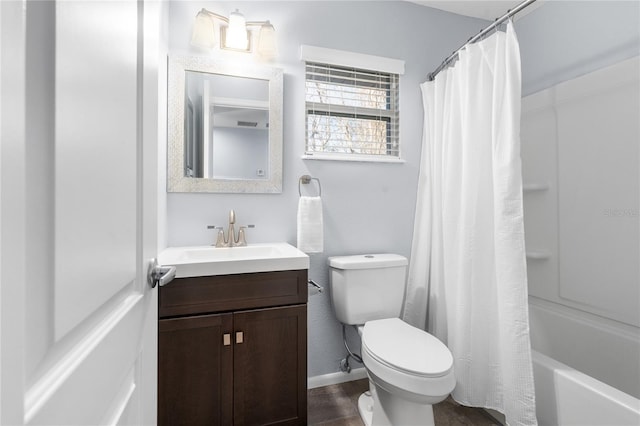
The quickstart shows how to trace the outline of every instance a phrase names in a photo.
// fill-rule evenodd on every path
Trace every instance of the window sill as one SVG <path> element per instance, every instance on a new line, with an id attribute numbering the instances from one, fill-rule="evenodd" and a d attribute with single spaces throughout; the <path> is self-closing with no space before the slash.
<path id="1" fill-rule="evenodd" d="M 316 153 L 314 154 L 304 154 L 301 158 L 304 160 L 312 160 L 335 161 L 358 162 L 383 163 L 394 163 L 401 164 L 406 162 L 405 160 L 397 157 L 389 157 L 368 155 L 346 154 L 330 154 Z"/>

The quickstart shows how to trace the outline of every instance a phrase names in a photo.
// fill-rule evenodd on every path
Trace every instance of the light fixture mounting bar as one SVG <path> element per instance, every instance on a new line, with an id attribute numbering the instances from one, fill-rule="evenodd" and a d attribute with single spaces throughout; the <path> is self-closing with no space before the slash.
<path id="1" fill-rule="evenodd" d="M 204 13 L 217 18 L 227 23 L 229 23 L 229 19 L 226 17 L 222 15 L 215 13 L 204 8 L 202 8 L 200 12 L 200 13 Z"/>
<path id="2" fill-rule="evenodd" d="M 248 26 L 262 26 L 268 24 L 270 24 L 270 21 L 247 21 L 246 24 Z"/>

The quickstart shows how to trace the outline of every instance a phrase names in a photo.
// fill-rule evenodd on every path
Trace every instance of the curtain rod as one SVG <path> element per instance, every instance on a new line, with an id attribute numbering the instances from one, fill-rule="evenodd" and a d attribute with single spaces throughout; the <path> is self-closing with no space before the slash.
<path id="1" fill-rule="evenodd" d="M 459 52 L 469 44 L 476 42 L 492 30 L 512 16 L 524 9 L 536 1 L 537 0 L 525 0 L 512 9 L 509 9 L 505 14 L 498 18 L 490 25 L 482 30 L 477 34 L 469 39 L 466 43 L 456 50 L 449 56 L 432 72 L 428 74 L 428 81 L 432 81 L 438 73 L 444 69 L 449 63 L 457 57 Z"/>

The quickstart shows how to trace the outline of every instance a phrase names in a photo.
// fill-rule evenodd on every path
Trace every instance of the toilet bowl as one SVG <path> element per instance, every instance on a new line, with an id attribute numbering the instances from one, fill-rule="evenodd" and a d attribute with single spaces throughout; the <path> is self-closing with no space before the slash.
<path id="1" fill-rule="evenodd" d="M 435 337 L 396 318 L 369 321 L 364 325 L 362 333 L 362 356 L 370 382 L 370 396 L 365 394 L 361 396 L 358 404 L 361 417 L 367 425 L 384 425 L 405 426 L 418 425 L 425 426 L 434 424 L 432 405 L 444 400 L 455 387 L 455 378 L 453 370 L 453 358 L 447 347 Z"/>
<path id="2" fill-rule="evenodd" d="M 341 323 L 358 326 L 362 341 L 362 357 L 370 383 L 370 390 L 361 396 L 358 405 L 360 414 L 366 426 L 426 426 L 434 424 L 432 405 L 445 399 L 455 387 L 452 355 L 446 346 L 434 336 L 399 319 L 404 295 L 407 258 L 393 254 L 376 254 L 333 257 L 329 257 L 331 298 L 336 316 Z"/>

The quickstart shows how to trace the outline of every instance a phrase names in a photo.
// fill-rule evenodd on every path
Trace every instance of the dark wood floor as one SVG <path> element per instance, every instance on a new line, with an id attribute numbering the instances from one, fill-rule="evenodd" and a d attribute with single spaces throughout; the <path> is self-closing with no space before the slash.
<path id="1" fill-rule="evenodd" d="M 357 402 L 359 396 L 368 389 L 368 380 L 365 379 L 308 390 L 308 425 L 335 426 L 364 426 L 358 413 Z M 434 406 L 435 423 L 439 426 L 500 426 L 500 424 L 480 409 L 461 406 L 450 398 Z"/>

